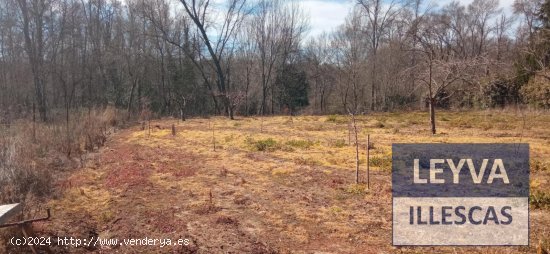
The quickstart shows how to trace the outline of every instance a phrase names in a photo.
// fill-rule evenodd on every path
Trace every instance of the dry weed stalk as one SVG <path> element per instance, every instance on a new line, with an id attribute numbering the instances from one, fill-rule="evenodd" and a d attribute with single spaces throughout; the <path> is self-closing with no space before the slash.
<path id="1" fill-rule="evenodd" d="M 370 134 L 368 134 L 367 137 L 367 143 L 366 152 L 367 152 L 366 156 L 367 172 L 367 189 L 370 190 Z"/>
<path id="2" fill-rule="evenodd" d="M 359 148 L 358 131 L 356 121 L 355 113 L 353 113 L 350 111 L 351 122 L 349 125 L 353 127 L 354 134 L 355 138 L 356 162 L 356 173 L 355 180 L 356 184 L 359 184 Z M 351 139 L 350 142 L 351 144 Z"/>

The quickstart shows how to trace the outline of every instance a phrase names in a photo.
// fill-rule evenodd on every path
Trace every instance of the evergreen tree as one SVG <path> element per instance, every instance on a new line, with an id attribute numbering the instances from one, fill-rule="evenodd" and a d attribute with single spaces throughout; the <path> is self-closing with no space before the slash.
<path id="1" fill-rule="evenodd" d="M 277 100 L 282 112 L 288 110 L 290 114 L 294 114 L 296 110 L 309 105 L 308 94 L 309 85 L 307 81 L 307 77 L 305 72 L 299 69 L 297 65 L 293 64 L 286 64 L 278 73 L 275 84 L 277 88 L 276 95 Z"/>

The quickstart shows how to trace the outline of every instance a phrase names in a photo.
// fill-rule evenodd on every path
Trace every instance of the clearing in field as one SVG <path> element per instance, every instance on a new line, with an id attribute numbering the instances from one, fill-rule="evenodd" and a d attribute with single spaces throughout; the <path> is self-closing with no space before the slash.
<path id="1" fill-rule="evenodd" d="M 54 219 L 46 224 L 39 225 L 44 234 L 57 237 L 146 238 L 190 239 L 190 246 L 177 247 L 109 246 L 82 248 L 81 252 L 92 250 L 116 251 L 124 253 L 193 253 L 271 253 L 275 252 L 312 253 L 371 253 L 408 252 L 496 253 L 534 252 L 539 245 L 548 245 L 550 230 L 550 216 L 547 205 L 550 193 L 550 131 L 547 126 L 550 116 L 546 114 L 487 111 L 483 112 L 445 112 L 439 114 L 440 135 L 430 135 L 427 113 L 398 113 L 363 116 L 358 118 L 360 150 L 361 181 L 365 178 L 366 135 L 371 134 L 371 188 L 355 184 L 355 147 L 350 144 L 347 116 L 322 116 L 243 118 L 233 121 L 224 118 L 194 119 L 183 122 L 172 119 L 154 121 L 151 131 L 138 126 L 118 132 L 87 166 L 62 183 L 63 194 L 50 202 Z M 440 143 L 531 143 L 531 184 L 535 202 L 531 206 L 531 246 L 502 248 L 455 247 L 433 248 L 396 248 L 391 246 L 391 143 Z M 57 247 L 56 252 L 75 251 L 69 247 Z M 177 135 L 172 136 L 172 124 Z"/>

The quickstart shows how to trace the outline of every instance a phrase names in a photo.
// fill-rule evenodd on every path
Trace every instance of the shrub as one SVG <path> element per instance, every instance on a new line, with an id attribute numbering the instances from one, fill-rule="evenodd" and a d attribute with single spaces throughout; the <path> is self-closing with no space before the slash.
<path id="1" fill-rule="evenodd" d="M 481 100 L 485 107 L 503 107 L 509 104 L 513 104 L 518 102 L 520 98 L 519 93 L 519 87 L 514 80 L 506 79 L 498 79 L 491 82 L 484 86 L 482 92 L 483 98 Z"/>
<path id="2" fill-rule="evenodd" d="M 339 139 L 337 140 L 333 143 L 333 145 L 334 147 L 341 148 L 346 146 L 347 145 L 345 140 L 343 139 Z"/>
<path id="3" fill-rule="evenodd" d="M 346 193 L 351 194 L 359 195 L 360 194 L 365 194 L 367 191 L 367 186 L 363 184 L 351 184 L 353 185 L 349 185 L 345 190 Z"/>
<path id="4" fill-rule="evenodd" d="M 379 167 L 381 169 L 391 169 L 392 161 L 392 160 L 391 156 L 372 156 L 374 157 L 370 158 L 370 165 L 375 167 Z"/>
<path id="5" fill-rule="evenodd" d="M 2 196 L 0 199 L 0 203 L 9 202 L 23 202 L 29 194 L 33 196 L 42 197 L 49 194 L 51 190 L 51 185 L 52 179 L 50 170 L 46 165 L 33 163 L 33 158 L 37 157 L 33 149 L 29 149 L 29 143 L 20 136 L 16 136 L 0 138 L 0 192 Z"/>
<path id="6" fill-rule="evenodd" d="M 520 91 L 524 101 L 530 104 L 535 107 L 540 108 L 550 108 L 550 83 L 546 78 L 542 76 L 536 75 L 531 78 L 528 83 L 523 86 Z M 550 70 L 545 70 L 542 75 L 550 75 Z"/>
<path id="7" fill-rule="evenodd" d="M 295 148 L 308 149 L 315 144 L 313 141 L 305 140 L 291 140 L 284 143 L 288 146 L 295 147 Z"/>
<path id="8" fill-rule="evenodd" d="M 103 146 L 110 132 L 109 128 L 122 123 L 122 114 L 117 114 L 114 108 L 108 107 L 103 109 L 95 109 L 71 112 L 69 123 L 65 122 L 65 114 L 52 112 L 51 122 L 45 123 L 38 122 L 34 123 L 26 119 L 20 119 L 14 122 L 8 127 L 0 126 L 0 176 L 0 185 L 1 201 L 8 202 L 24 202 L 27 198 L 48 196 L 52 191 L 54 181 L 61 172 L 78 166 L 78 162 L 72 159 L 78 158 L 86 151 L 90 151 Z"/>
<path id="9" fill-rule="evenodd" d="M 27 119 L 21 119 L 11 122 L 9 126 L 0 125 L 0 203 L 23 203 L 24 218 L 32 218 L 36 212 L 29 208 L 35 206 L 51 197 L 54 193 L 58 193 L 55 189 L 56 179 L 62 179 L 66 174 L 61 172 L 80 166 L 75 158 L 79 158 L 82 166 L 83 161 L 81 155 L 86 150 L 93 150 L 103 146 L 110 131 L 110 127 L 118 126 L 123 123 L 122 116 L 125 114 L 117 114 L 114 108 L 108 107 L 104 109 L 94 109 L 79 111 L 74 111 L 70 114 L 69 123 L 66 122 L 64 113 L 51 110 L 50 121 L 46 123 L 38 122 L 34 123 Z M 0 250 L 6 250 L 5 241 L 8 234 L 0 233 Z M 110 220 L 111 215 L 107 212 L 99 215 L 100 219 L 105 221 Z"/>
<path id="10" fill-rule="evenodd" d="M 255 141 L 251 139 L 248 139 L 247 142 L 253 146 L 257 151 L 272 151 L 277 149 L 278 148 L 278 144 L 277 141 L 271 138 L 267 138 L 269 139 L 264 139 Z"/>
<path id="11" fill-rule="evenodd" d="M 344 210 L 341 208 L 337 206 L 333 206 L 329 208 L 330 213 L 334 215 L 336 215 L 341 214 Z"/>

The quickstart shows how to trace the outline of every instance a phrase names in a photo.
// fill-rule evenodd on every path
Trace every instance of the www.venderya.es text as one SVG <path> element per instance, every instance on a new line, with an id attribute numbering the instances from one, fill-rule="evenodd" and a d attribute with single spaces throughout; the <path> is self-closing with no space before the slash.
<path id="1" fill-rule="evenodd" d="M 10 244 L 17 246 L 33 245 L 36 246 L 51 246 L 55 245 L 60 246 L 68 246 L 77 248 L 80 247 L 90 247 L 113 246 L 157 246 L 161 248 L 169 246 L 187 246 L 192 242 L 188 239 L 163 239 L 144 237 L 146 238 L 122 239 L 111 238 L 113 239 L 95 237 L 85 238 L 63 237 L 28 237 L 20 238 L 14 237 L 10 239 Z"/>

